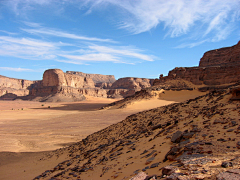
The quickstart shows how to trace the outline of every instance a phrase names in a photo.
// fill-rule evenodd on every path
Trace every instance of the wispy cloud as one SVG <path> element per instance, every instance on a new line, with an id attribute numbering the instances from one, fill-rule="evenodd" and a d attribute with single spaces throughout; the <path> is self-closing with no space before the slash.
<path id="1" fill-rule="evenodd" d="M 24 59 L 35 60 L 52 60 L 60 62 L 78 64 L 84 64 L 92 62 L 106 62 L 121 63 L 134 64 L 138 62 L 145 61 L 152 61 L 156 58 L 152 55 L 147 54 L 142 50 L 128 46 L 109 46 L 107 42 L 106 45 L 90 44 L 85 42 L 79 44 L 79 41 L 71 41 L 71 43 L 59 42 L 51 42 L 32 38 L 18 37 L 0 36 L 0 56 L 10 56 Z M 68 48 L 64 47 L 68 46 Z M 103 44 L 103 42 L 100 43 Z"/>
<path id="2" fill-rule="evenodd" d="M 116 49 L 116 48 L 94 45 L 96 46 L 89 46 L 89 48 L 98 52 L 105 53 L 116 54 L 114 55 L 121 56 L 127 56 L 136 58 L 147 61 L 154 61 L 152 60 L 156 57 L 148 55 L 146 55 L 138 52 L 141 50 L 130 48 L 132 47 L 120 47 Z"/>
<path id="3" fill-rule="evenodd" d="M 106 10 L 107 7 L 113 8 L 113 6 L 117 7 L 113 12 L 118 14 L 118 19 L 115 19 L 114 22 L 118 28 L 125 29 L 134 34 L 137 34 L 149 31 L 156 28 L 160 28 L 166 32 L 165 36 L 173 37 L 178 37 L 184 35 L 191 37 L 195 35 L 192 39 L 192 41 L 203 41 L 204 39 L 208 39 L 213 42 L 219 41 L 225 39 L 238 28 L 239 30 L 240 10 L 240 0 L 166 0 L 137 0 L 133 1 L 105 0 L 70 1 L 62 0 L 57 1 L 53 0 L 16 0 L 12 1 L 6 1 L 9 6 L 14 10 L 16 14 L 32 11 L 37 7 L 52 7 L 53 11 L 59 11 L 60 8 L 63 14 L 67 8 L 71 6 L 78 7 L 84 7 L 87 15 L 96 10 Z M 70 33 L 58 31 L 53 29 L 39 28 L 37 29 L 22 29 L 27 32 L 35 34 L 42 34 L 81 40 L 103 42 L 111 42 L 111 39 L 103 39 L 92 37 L 80 36 Z M 30 23 L 26 24 L 34 28 L 38 26 L 39 24 Z"/>
<path id="4" fill-rule="evenodd" d="M 177 46 L 174 48 L 187 48 L 185 47 L 189 48 L 193 48 L 194 47 L 202 44 L 209 41 L 208 39 L 204 40 L 198 42 L 188 43 L 184 43 Z"/>
<path id="5" fill-rule="evenodd" d="M 0 67 L 0 70 L 10 71 L 21 72 L 34 72 L 37 70 L 23 68 L 19 68 L 7 67 Z"/>
<path id="6" fill-rule="evenodd" d="M 90 41 L 105 42 L 110 42 L 112 43 L 116 42 L 110 39 L 105 39 L 97 38 L 93 37 L 81 36 L 74 34 L 69 33 L 58 30 L 56 30 L 48 28 L 29 29 L 26 29 L 22 28 L 23 31 L 33 34 L 43 34 L 53 36 L 64 38 L 66 38 L 78 40 Z"/>
<path id="7" fill-rule="evenodd" d="M 53 43 L 34 39 L 26 38 L 20 38 L 4 36 L 0 36 L 0 47 L 1 45 L 0 52 L 1 56 L 9 56 L 21 58 L 25 59 L 38 60 L 50 59 L 56 57 L 55 53 L 62 45 L 63 47 L 62 43 Z"/>
<path id="8" fill-rule="evenodd" d="M 145 32 L 162 25 L 167 30 L 167 34 L 171 37 L 177 37 L 189 33 L 196 33 L 201 35 L 201 38 L 205 38 L 208 34 L 213 41 L 218 41 L 226 38 L 236 26 L 236 22 L 239 21 L 240 13 L 240 0 L 233 0 L 229 1 L 221 0 L 208 0 L 210 1 L 202 0 L 167 0 L 148 0 L 128 1 L 106 0 L 101 0 L 97 1 L 93 0 L 89 0 L 88 2 L 92 3 L 91 11 L 97 8 L 100 10 L 103 4 L 107 5 L 108 4 L 114 5 L 121 8 L 125 10 L 125 15 L 121 16 L 122 17 L 119 21 L 119 27 L 126 29 L 135 34 Z"/>

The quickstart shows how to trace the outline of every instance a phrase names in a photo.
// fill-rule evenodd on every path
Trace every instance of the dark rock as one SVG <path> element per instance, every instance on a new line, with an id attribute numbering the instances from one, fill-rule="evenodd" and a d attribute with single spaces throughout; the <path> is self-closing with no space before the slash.
<path id="1" fill-rule="evenodd" d="M 152 157 L 148 159 L 147 159 L 145 163 L 145 165 L 150 164 L 155 158 L 156 157 Z"/>
<path id="2" fill-rule="evenodd" d="M 157 162 L 159 163 L 155 163 L 150 166 L 150 168 L 154 168 L 159 166 L 158 165 L 161 163 Z"/>
<path id="3" fill-rule="evenodd" d="M 231 125 L 234 126 L 238 125 L 239 124 L 235 121 L 231 121 Z"/>
<path id="4" fill-rule="evenodd" d="M 225 142 L 228 141 L 222 138 L 216 140 L 219 141 Z"/>
<path id="5" fill-rule="evenodd" d="M 210 142 L 205 142 L 205 145 L 212 145 L 212 143 Z"/>
<path id="6" fill-rule="evenodd" d="M 144 171 L 145 171 L 151 167 L 147 166 L 143 169 L 141 170 Z"/>
<path id="7" fill-rule="evenodd" d="M 171 142 L 175 143 L 179 143 L 183 135 L 182 131 L 178 131 L 174 133 L 171 139 Z"/>
<path id="8" fill-rule="evenodd" d="M 180 146 L 182 147 L 183 146 L 190 142 L 190 140 L 188 138 L 187 140 L 180 142 L 179 145 Z"/>
<path id="9" fill-rule="evenodd" d="M 225 168 L 232 167 L 233 166 L 232 162 L 230 162 L 224 161 L 226 162 L 222 162 L 221 166 Z"/>
<path id="10" fill-rule="evenodd" d="M 153 131 L 157 129 L 163 128 L 162 127 L 162 125 L 160 124 L 157 125 L 151 128 Z"/>
<path id="11" fill-rule="evenodd" d="M 164 159 L 163 162 L 167 161 L 168 160 L 168 156 L 173 156 L 173 157 L 177 156 L 180 152 L 182 148 L 183 147 L 174 147 L 172 148 L 171 148 L 167 154 L 166 154 Z"/>
<path id="12" fill-rule="evenodd" d="M 234 129 L 231 129 L 227 130 L 227 132 L 231 132 L 235 130 Z"/>
<path id="13" fill-rule="evenodd" d="M 190 133 L 185 133 L 183 134 L 183 138 L 188 139 L 192 137 L 194 137 L 192 136 L 196 133 L 192 132 L 188 132 Z"/>
<path id="14" fill-rule="evenodd" d="M 162 170 L 162 175 L 170 175 L 174 173 L 176 173 L 180 170 L 179 169 L 173 166 L 165 166 Z"/>

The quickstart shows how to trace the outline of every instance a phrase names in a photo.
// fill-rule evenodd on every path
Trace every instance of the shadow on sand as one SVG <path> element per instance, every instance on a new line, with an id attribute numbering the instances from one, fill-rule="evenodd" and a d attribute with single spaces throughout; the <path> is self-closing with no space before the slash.
<path id="1" fill-rule="evenodd" d="M 98 110 L 102 107 L 107 105 L 109 103 L 74 103 L 72 104 L 62 104 L 62 106 L 56 107 L 47 106 L 46 104 L 46 106 L 42 106 L 42 108 L 32 108 L 30 109 L 34 109 L 51 110 L 55 110 L 72 111 L 76 111 L 74 110 L 81 111 L 94 111 Z"/>

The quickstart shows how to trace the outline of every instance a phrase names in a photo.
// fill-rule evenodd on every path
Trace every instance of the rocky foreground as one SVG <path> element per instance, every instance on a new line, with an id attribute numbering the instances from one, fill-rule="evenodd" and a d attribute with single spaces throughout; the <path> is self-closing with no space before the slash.
<path id="1" fill-rule="evenodd" d="M 239 87 L 233 87 L 229 89 L 214 91 L 206 95 L 191 99 L 181 103 L 177 103 L 138 113 L 130 116 L 118 123 L 110 126 L 100 131 L 90 135 L 78 143 L 49 153 L 47 157 L 40 159 L 43 161 L 53 156 L 60 158 L 67 155 L 67 159 L 51 169 L 49 169 L 33 179 L 131 179 L 166 179 L 173 180 L 177 179 L 181 180 L 194 179 L 223 179 L 236 180 L 240 178 L 240 102 L 236 100 L 232 100 L 239 91 Z"/>

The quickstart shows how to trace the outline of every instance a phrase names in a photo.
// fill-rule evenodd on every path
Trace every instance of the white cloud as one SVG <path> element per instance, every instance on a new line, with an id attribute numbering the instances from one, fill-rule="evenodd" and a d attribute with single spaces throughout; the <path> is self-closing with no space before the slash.
<path id="1" fill-rule="evenodd" d="M 92 37 L 82 36 L 77 35 L 69 33 L 67 33 L 62 31 L 46 28 L 40 28 L 36 29 L 22 29 L 23 31 L 33 34 L 43 34 L 53 36 L 72 39 L 78 40 L 91 41 L 105 42 L 109 42 L 113 43 L 114 41 L 110 39 L 104 39 Z"/>
<path id="2" fill-rule="evenodd" d="M 200 45 L 211 40 L 208 39 L 203 40 L 198 42 L 189 43 L 185 43 L 181 44 L 174 48 L 187 48 L 185 47 L 189 48 L 192 48 L 196 46 Z"/>
<path id="3" fill-rule="evenodd" d="M 1 70 L 9 71 L 22 72 L 33 72 L 37 70 L 28 69 L 24 68 L 20 68 L 6 67 L 0 67 Z"/>
<path id="4" fill-rule="evenodd" d="M 208 38 L 212 41 L 219 41 L 225 39 L 237 28 L 239 28 L 240 12 L 240 0 L 137 0 L 131 1 L 125 0 L 121 1 L 117 0 L 90 0 L 84 1 L 80 0 L 76 1 L 70 0 L 61 0 L 57 1 L 53 0 L 13 0 L 9 1 L 5 1 L 15 12 L 16 14 L 25 13 L 32 11 L 36 8 L 45 7 L 51 7 L 52 11 L 59 11 L 61 15 L 65 13 L 68 7 L 75 7 L 81 9 L 86 9 L 86 14 L 89 14 L 95 10 L 101 10 L 105 11 L 108 7 L 112 9 L 118 16 L 112 16 L 114 17 L 118 17 L 118 19 L 114 19 L 114 23 L 119 25 L 117 27 L 125 29 L 135 34 L 146 32 L 158 27 L 165 30 L 167 36 L 174 37 L 178 37 L 186 34 L 190 36 L 197 35 L 191 40 L 201 41 L 204 39 Z M 80 36 L 73 34 L 45 28 L 39 29 L 22 29 L 27 32 L 37 34 L 42 34 L 81 40 L 104 42 L 110 42 L 113 40 L 107 39 L 102 39 L 91 37 Z M 25 23 L 32 27 L 37 27 L 38 24 Z M 118 7 L 115 9 L 112 7 L 114 6 Z"/>
<path id="5" fill-rule="evenodd" d="M 59 56 L 69 59 L 72 61 L 74 60 L 76 62 L 93 61 L 91 62 L 95 61 L 96 63 L 96 61 L 103 62 L 105 61 L 118 62 L 117 57 L 114 56 L 110 54 L 98 53 L 94 54 L 94 53 L 92 54 L 76 55 L 59 54 Z M 65 62 L 67 62 L 66 60 Z"/>
<path id="6" fill-rule="evenodd" d="M 79 42 L 73 42 L 70 44 L 63 42 L 51 42 L 30 38 L 12 37 L 4 36 L 0 36 L 0 56 L 8 56 L 32 60 L 53 60 L 61 62 L 77 64 L 84 64 L 87 62 L 102 62 L 125 63 L 130 64 L 143 61 L 152 61 L 156 58 L 151 55 L 145 54 L 142 50 L 128 46 L 116 46 L 112 47 L 94 44 L 88 45 L 84 44 L 79 44 Z M 65 46 L 69 46 L 69 48 L 65 48 Z M 78 47 L 81 46 L 81 48 Z"/>
<path id="7" fill-rule="evenodd" d="M 153 58 L 155 57 L 148 55 L 142 54 L 138 52 L 140 50 L 136 49 L 132 49 L 129 47 L 121 47 L 115 48 L 103 46 L 93 45 L 95 46 L 89 46 L 89 48 L 97 51 L 98 52 L 105 53 L 109 53 L 114 54 L 120 56 L 127 56 L 140 59 L 143 60 L 149 61 L 153 61 Z"/>
<path id="8" fill-rule="evenodd" d="M 211 34 L 212 39 L 217 40 L 215 39 L 221 40 L 227 37 L 228 33 L 224 35 L 222 31 L 227 33 L 226 29 L 230 29 L 234 28 L 233 24 L 239 21 L 240 13 L 240 0 L 233 0 L 229 1 L 223 0 L 176 0 L 145 0 L 129 1 L 107 0 L 101 0 L 97 1 L 93 0 L 88 0 L 94 4 L 91 9 L 91 11 L 97 8 L 101 9 L 102 5 L 110 4 L 119 7 L 125 11 L 123 14 L 122 19 L 119 20 L 120 27 L 128 30 L 136 34 L 148 31 L 160 25 L 163 25 L 167 31 L 169 36 L 174 37 L 180 36 L 191 32 L 196 31 L 200 34 L 202 34 L 202 38 L 207 35 Z M 219 33 L 222 33 L 221 37 L 217 37 Z"/>

